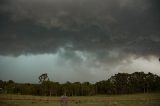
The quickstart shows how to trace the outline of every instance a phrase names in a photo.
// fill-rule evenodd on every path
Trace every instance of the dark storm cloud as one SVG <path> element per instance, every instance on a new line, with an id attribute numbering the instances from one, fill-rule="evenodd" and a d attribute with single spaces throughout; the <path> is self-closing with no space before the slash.
<path id="1" fill-rule="evenodd" d="M 10 55 L 31 54 L 48 53 L 52 53 L 56 52 L 60 48 L 64 48 L 72 51 L 76 50 L 85 51 L 93 53 L 98 54 L 99 58 L 108 58 L 109 54 L 117 52 L 117 56 L 122 57 L 126 54 L 134 54 L 139 56 L 154 55 L 159 55 L 160 39 L 160 30 L 159 32 L 160 24 L 160 15 L 159 0 L 13 0 L 2 0 L 0 11 L 0 55 Z M 102 55 L 106 54 L 107 57 Z"/>

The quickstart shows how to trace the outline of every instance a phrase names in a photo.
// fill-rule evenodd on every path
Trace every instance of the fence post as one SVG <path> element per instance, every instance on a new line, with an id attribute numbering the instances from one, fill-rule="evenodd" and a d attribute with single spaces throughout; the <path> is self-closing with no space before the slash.
<path id="1" fill-rule="evenodd" d="M 61 106 L 68 106 L 68 97 L 66 96 L 61 96 Z"/>

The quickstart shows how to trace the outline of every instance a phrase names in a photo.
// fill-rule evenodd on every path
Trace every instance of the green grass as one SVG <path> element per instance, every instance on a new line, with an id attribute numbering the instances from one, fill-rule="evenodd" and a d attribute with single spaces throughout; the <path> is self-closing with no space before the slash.
<path id="1" fill-rule="evenodd" d="M 99 96 L 95 96 L 77 97 L 69 97 L 68 100 L 68 106 L 160 106 L 160 95 L 159 93 L 155 93 L 153 94 L 142 94 L 124 95 L 113 95 Z M 60 106 L 60 97 L 51 97 L 39 96 L 21 95 L 8 95 L 0 94 L 0 106 Z"/>

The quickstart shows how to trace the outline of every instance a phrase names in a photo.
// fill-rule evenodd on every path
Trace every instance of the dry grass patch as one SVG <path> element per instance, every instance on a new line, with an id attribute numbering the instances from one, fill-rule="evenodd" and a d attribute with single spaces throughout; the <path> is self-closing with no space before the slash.
<path id="1" fill-rule="evenodd" d="M 160 106 L 160 95 L 159 93 L 155 94 L 157 93 L 153 94 L 142 94 L 124 95 L 116 95 L 98 96 L 94 96 L 76 97 L 70 97 L 68 98 L 69 106 Z M 60 97 L 53 97 L 39 96 L 21 95 L 12 95 L 6 94 L 8 95 L 0 94 L 0 102 L 1 106 L 60 106 Z"/>

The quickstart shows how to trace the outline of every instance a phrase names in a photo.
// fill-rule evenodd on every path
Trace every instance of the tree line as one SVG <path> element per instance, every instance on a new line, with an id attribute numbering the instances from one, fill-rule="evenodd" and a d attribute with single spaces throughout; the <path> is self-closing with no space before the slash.
<path id="1" fill-rule="evenodd" d="M 66 94 L 64 95 L 71 96 L 90 96 L 94 95 L 113 94 L 126 94 L 141 93 L 160 92 L 160 78 L 159 76 L 149 72 L 150 73 L 139 72 L 135 72 L 131 74 L 126 73 L 122 73 L 114 74 L 116 75 L 110 77 L 109 79 L 97 82 L 93 84 L 89 82 L 82 82 L 84 83 L 78 82 L 69 82 L 69 81 L 63 84 L 61 84 L 58 82 L 50 81 L 46 73 L 39 76 L 40 83 L 38 84 L 25 83 L 19 84 L 21 83 L 15 83 L 13 80 L 5 81 L 0 80 L 0 92 L 3 93 L 19 94 L 26 95 L 48 96 L 60 96 Z"/>

